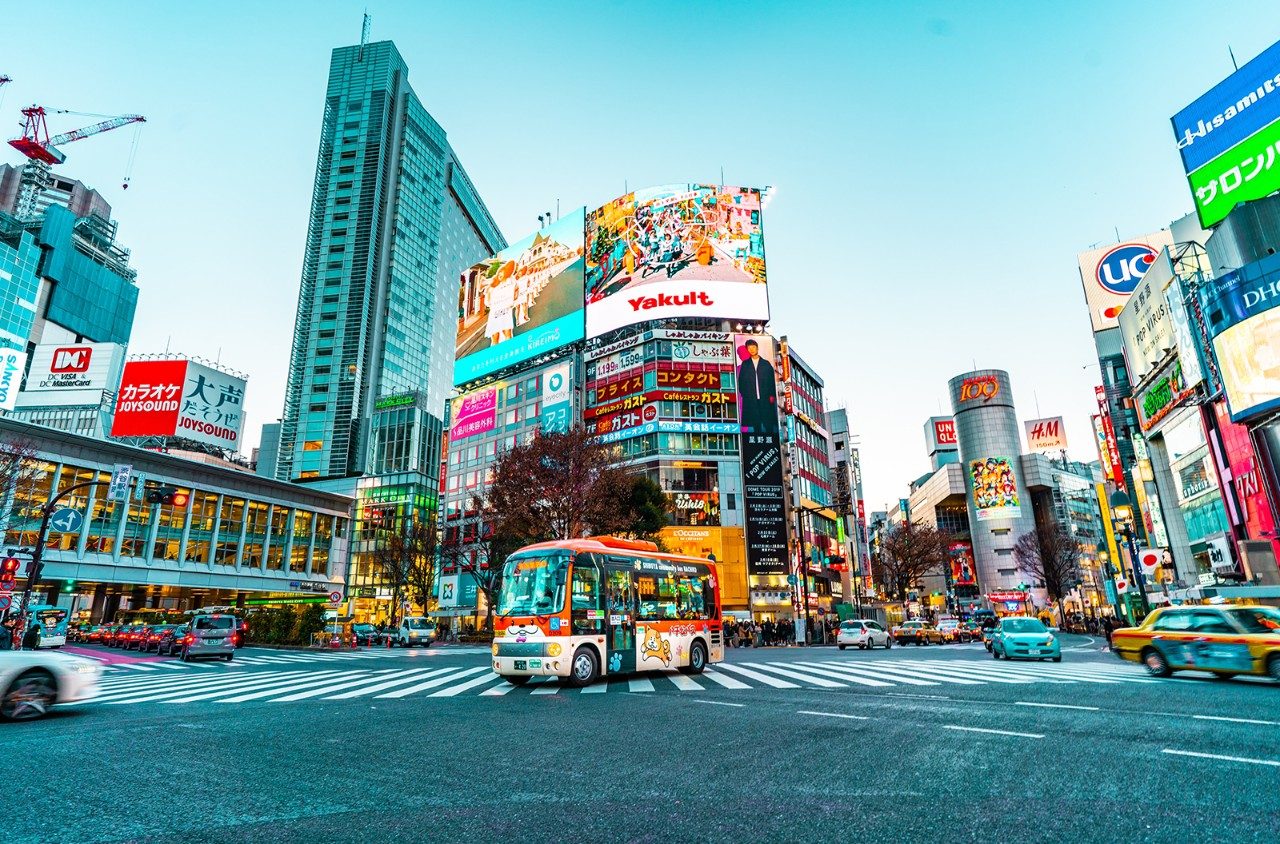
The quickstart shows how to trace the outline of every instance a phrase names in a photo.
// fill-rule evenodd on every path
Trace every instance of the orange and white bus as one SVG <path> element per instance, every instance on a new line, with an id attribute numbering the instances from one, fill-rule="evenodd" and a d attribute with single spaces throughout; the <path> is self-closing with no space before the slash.
<path id="1" fill-rule="evenodd" d="M 507 559 L 495 610 L 494 671 L 517 686 L 536 676 L 558 676 L 574 686 L 585 686 L 604 676 L 640 671 L 674 669 L 694 675 L 723 658 L 719 584 L 715 564 L 707 560 L 661 553 L 653 543 L 606 537 L 541 543 L 522 548 Z"/>

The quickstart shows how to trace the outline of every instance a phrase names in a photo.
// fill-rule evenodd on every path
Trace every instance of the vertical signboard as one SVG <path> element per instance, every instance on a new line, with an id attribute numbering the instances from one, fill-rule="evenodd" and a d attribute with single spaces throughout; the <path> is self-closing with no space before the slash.
<path id="1" fill-rule="evenodd" d="M 0 349 L 0 410 L 9 411 L 14 409 L 20 388 L 27 357 L 26 352 L 9 349 Z"/>
<path id="2" fill-rule="evenodd" d="M 566 433 L 572 425 L 572 378 L 573 366 L 572 361 L 568 360 L 549 367 L 543 374 L 543 385 L 541 420 L 541 430 L 547 433 Z"/>
<path id="3" fill-rule="evenodd" d="M 787 533 L 777 400 L 777 378 L 774 342 L 769 336 L 735 335 L 734 346 L 739 362 L 737 376 L 740 429 L 740 444 L 743 468 L 743 498 L 748 572 L 755 575 L 786 574 L 788 570 L 787 549 Z"/>
<path id="4" fill-rule="evenodd" d="M 969 586 L 976 585 L 976 572 L 972 544 L 968 542 L 957 542 L 949 544 L 948 553 L 950 568 L 951 582 L 957 586 Z"/>
<path id="5" fill-rule="evenodd" d="M 970 461 L 970 478 L 977 521 L 986 521 L 1017 518 L 1022 515 L 1014 465 L 1009 457 L 988 457 L 983 459 Z"/>

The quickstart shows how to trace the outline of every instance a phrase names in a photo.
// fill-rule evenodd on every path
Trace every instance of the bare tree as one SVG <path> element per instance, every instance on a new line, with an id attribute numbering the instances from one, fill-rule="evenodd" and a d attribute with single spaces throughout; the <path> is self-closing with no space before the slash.
<path id="1" fill-rule="evenodd" d="M 941 570 L 948 559 L 948 547 L 952 539 L 950 535 L 928 524 L 905 522 L 888 528 L 881 543 L 879 554 L 872 560 L 877 580 L 891 597 L 900 602 L 907 600 L 908 592 L 919 585 L 922 578 Z"/>
<path id="2" fill-rule="evenodd" d="M 420 520 L 413 515 L 394 519 L 390 525 L 376 532 L 374 546 L 370 554 L 380 580 L 392 589 L 391 621 L 394 625 L 401 610 L 402 596 L 407 596 L 425 606 L 434 588 L 437 536 L 434 519 Z"/>
<path id="3" fill-rule="evenodd" d="M 1079 544 L 1067 529 L 1055 522 L 1042 525 L 1038 524 L 1035 531 L 1025 533 L 1016 540 L 1013 551 L 1019 569 L 1031 579 L 1034 585 L 1042 585 L 1058 610 L 1060 623 L 1064 622 L 1062 599 L 1081 578 L 1080 556 L 1081 552 Z"/>
<path id="4" fill-rule="evenodd" d="M 33 486 L 43 472 L 36 448 L 32 442 L 23 439 L 0 440 L 0 506 L 0 536 L 14 517 L 15 498 L 20 494 L 28 497 Z M 21 521 L 33 518 L 30 512 L 18 514 Z M 46 502 L 32 502 L 35 508 L 43 506 Z"/>

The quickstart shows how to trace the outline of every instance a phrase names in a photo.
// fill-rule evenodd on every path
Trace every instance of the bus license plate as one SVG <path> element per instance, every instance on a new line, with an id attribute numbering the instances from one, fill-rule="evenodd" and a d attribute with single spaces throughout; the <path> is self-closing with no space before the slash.
<path id="1" fill-rule="evenodd" d="M 514 660 L 514 670 L 528 670 L 528 665 L 527 660 Z"/>

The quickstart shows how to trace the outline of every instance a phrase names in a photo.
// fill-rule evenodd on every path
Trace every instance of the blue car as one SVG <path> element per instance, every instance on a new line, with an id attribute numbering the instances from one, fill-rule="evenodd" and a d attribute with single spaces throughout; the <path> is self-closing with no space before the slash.
<path id="1" fill-rule="evenodd" d="M 1061 649 L 1059 639 L 1039 619 L 1023 616 L 1010 616 L 1001 618 L 991 637 L 991 652 L 994 659 L 1051 659 L 1055 662 L 1061 662 Z"/>

